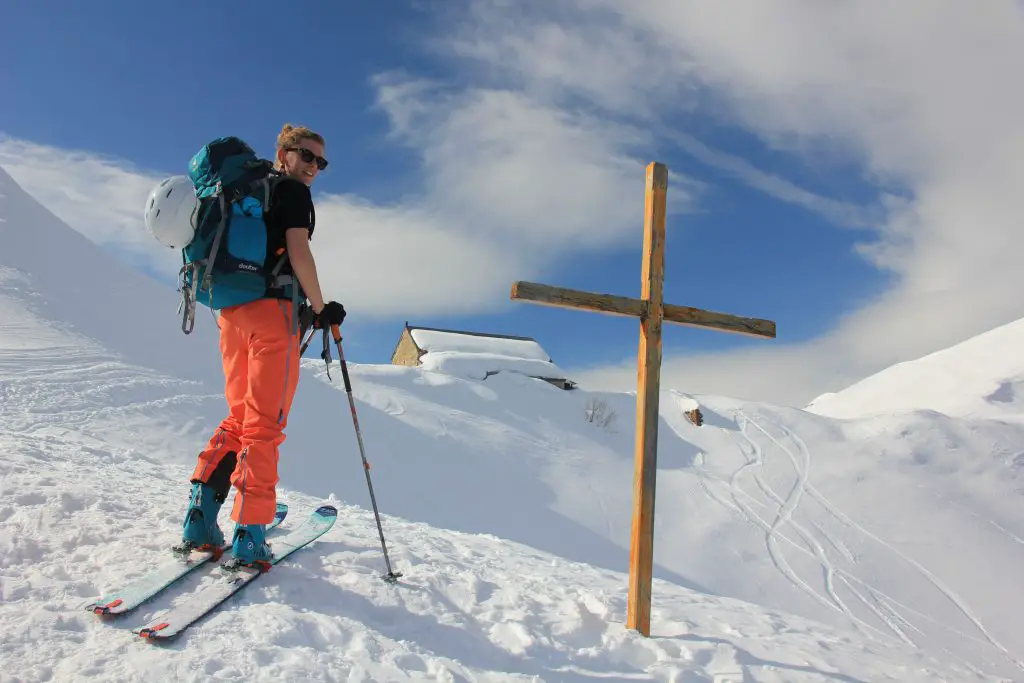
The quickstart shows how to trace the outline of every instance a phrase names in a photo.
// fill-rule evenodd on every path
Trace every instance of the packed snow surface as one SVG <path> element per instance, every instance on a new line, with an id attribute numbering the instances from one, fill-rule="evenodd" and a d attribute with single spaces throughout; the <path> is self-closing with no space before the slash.
<path id="1" fill-rule="evenodd" d="M 201 309 L 193 336 L 179 332 L 173 288 L 120 265 L 32 200 L 0 169 L 0 662 L 0 681 L 286 680 L 415 681 L 983 681 L 1024 679 L 1024 504 L 1024 433 L 1010 348 L 1024 344 L 1021 324 L 995 330 L 989 339 L 1003 364 L 927 358 L 915 379 L 823 397 L 814 412 L 665 389 L 661 400 L 652 637 L 625 630 L 635 398 L 629 394 L 565 391 L 516 372 L 473 378 L 425 369 L 350 363 L 353 392 L 392 564 L 405 575 L 397 587 L 382 581 L 384 562 L 346 397 L 336 366 L 329 382 L 322 360 L 306 360 L 281 457 L 280 496 L 292 506 L 287 525 L 324 499 L 340 505 L 339 522 L 323 539 L 289 558 L 166 647 L 148 645 L 130 633 L 205 581 L 205 570 L 126 617 L 107 623 L 81 607 L 162 559 L 178 537 L 193 459 L 224 411 L 214 319 Z M 696 428 L 682 413 L 699 404 L 705 425 Z"/>
<path id="2" fill-rule="evenodd" d="M 431 352 L 424 355 L 421 359 L 423 369 L 451 376 L 482 380 L 500 372 L 516 373 L 529 377 L 566 379 L 566 373 L 552 363 L 486 353 Z"/>

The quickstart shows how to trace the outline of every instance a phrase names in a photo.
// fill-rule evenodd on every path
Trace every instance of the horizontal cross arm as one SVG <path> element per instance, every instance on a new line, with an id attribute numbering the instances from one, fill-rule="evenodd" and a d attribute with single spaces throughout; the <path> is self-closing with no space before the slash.
<path id="1" fill-rule="evenodd" d="M 712 329 L 747 336 L 770 338 L 776 338 L 776 324 L 772 320 L 739 316 L 696 308 L 664 304 L 664 321 L 686 326 Z"/>
<path id="2" fill-rule="evenodd" d="M 518 281 L 512 284 L 511 298 L 548 306 L 587 310 L 608 314 L 641 318 L 647 313 L 647 302 L 640 299 L 577 290 L 523 281 Z M 663 304 L 663 318 L 665 322 L 694 327 L 714 329 L 721 331 L 755 337 L 776 338 L 776 326 L 774 321 L 733 315 L 696 308 Z"/>
<path id="3" fill-rule="evenodd" d="M 587 310 L 615 315 L 642 317 L 647 310 L 643 300 L 613 295 L 588 292 L 523 281 L 513 282 L 510 299 L 527 301 L 547 306 Z"/>

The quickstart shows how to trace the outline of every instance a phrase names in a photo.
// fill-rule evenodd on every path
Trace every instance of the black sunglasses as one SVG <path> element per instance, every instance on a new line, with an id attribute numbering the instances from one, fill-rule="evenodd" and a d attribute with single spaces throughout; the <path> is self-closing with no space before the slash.
<path id="1" fill-rule="evenodd" d="M 322 171 L 327 168 L 329 162 L 324 158 L 317 155 L 308 149 L 303 147 L 288 147 L 287 151 L 295 151 L 299 153 L 302 160 L 306 163 L 312 163 L 315 159 L 318 169 Z"/>

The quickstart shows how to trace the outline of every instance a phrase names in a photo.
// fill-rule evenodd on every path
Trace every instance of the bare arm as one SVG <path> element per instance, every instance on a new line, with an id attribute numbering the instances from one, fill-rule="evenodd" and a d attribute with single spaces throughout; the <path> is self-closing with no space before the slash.
<path id="1" fill-rule="evenodd" d="M 286 248 L 292 269 L 309 299 L 314 312 L 319 314 L 324 306 L 324 302 L 318 278 L 315 261 L 309 245 L 309 229 L 304 228 L 290 228 L 285 231 Z"/>

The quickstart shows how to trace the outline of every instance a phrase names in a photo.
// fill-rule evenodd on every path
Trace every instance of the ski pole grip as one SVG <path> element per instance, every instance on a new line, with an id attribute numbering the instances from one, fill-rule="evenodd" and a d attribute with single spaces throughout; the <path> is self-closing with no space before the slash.
<path id="1" fill-rule="evenodd" d="M 340 325 L 335 324 L 331 324 L 331 330 L 333 338 L 336 343 L 341 341 Z"/>

